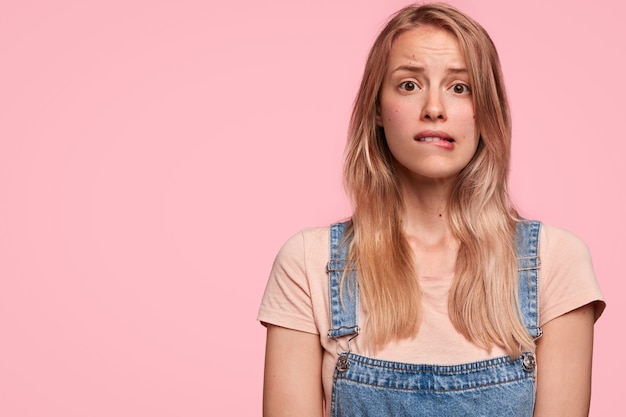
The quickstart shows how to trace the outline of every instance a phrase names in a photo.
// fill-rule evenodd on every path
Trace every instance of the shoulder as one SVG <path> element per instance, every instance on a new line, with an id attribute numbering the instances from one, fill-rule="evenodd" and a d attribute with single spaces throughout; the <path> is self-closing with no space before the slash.
<path id="1" fill-rule="evenodd" d="M 270 275 L 269 286 L 296 287 L 308 290 L 312 281 L 316 281 L 321 274 L 325 274 L 329 255 L 329 227 L 309 227 L 301 230 L 288 238 L 277 253 Z"/>
<path id="2" fill-rule="evenodd" d="M 576 258 L 578 262 L 591 264 L 591 259 L 588 248 L 583 240 L 573 233 L 567 230 L 537 221 L 524 221 L 518 225 L 518 239 L 537 239 L 538 233 L 538 249 L 542 264 L 546 262 L 552 265 L 571 261 L 571 258 Z M 520 228 L 519 226 L 525 226 Z"/>
<path id="3" fill-rule="evenodd" d="M 318 258 L 328 253 L 329 241 L 329 226 L 324 227 L 310 227 L 301 230 L 287 239 L 279 251 L 277 255 L 275 263 L 286 262 L 295 262 L 304 264 L 313 257 Z"/>
<path id="4" fill-rule="evenodd" d="M 585 261 L 591 262 L 591 258 L 588 247 L 582 239 L 570 231 L 550 225 L 542 224 L 540 239 L 540 248 L 542 255 L 558 261 L 576 256 L 582 256 Z"/>
<path id="5" fill-rule="evenodd" d="M 287 328 L 316 334 L 320 333 L 318 320 L 325 315 L 324 297 L 327 292 L 324 282 L 326 275 L 326 265 L 328 261 L 329 246 L 328 239 L 329 234 L 328 227 L 305 228 L 287 239 L 279 251 L 276 257 L 266 285 L 258 316 L 259 321 Z"/>
<path id="6" fill-rule="evenodd" d="M 558 227 L 542 224 L 539 245 L 539 254 L 541 262 L 540 275 L 540 302 L 542 310 L 541 319 L 543 323 L 582 306 L 591 303 L 595 304 L 596 319 L 600 316 L 604 308 L 604 302 L 594 272 L 591 254 L 587 245 L 580 237 L 570 231 Z"/>

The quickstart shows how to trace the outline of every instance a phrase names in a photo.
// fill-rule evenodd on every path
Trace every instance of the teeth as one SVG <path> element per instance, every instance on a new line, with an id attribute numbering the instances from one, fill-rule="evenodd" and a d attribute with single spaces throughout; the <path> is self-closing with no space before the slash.
<path id="1" fill-rule="evenodd" d="M 419 141 L 430 142 L 437 142 L 441 141 L 441 138 L 437 137 L 423 137 L 425 138 L 420 138 Z"/>

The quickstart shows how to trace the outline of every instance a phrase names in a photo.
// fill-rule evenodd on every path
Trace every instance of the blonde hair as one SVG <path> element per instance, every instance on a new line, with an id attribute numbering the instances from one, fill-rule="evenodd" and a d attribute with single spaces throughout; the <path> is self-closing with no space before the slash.
<path id="1" fill-rule="evenodd" d="M 490 349 L 494 344 L 504 347 L 511 356 L 518 356 L 522 347 L 532 347 L 533 341 L 522 324 L 517 297 L 517 262 L 514 236 L 516 223 L 519 217 L 510 200 L 507 185 L 510 160 L 511 118 L 497 51 L 487 32 L 476 22 L 453 7 L 443 4 L 410 5 L 394 15 L 378 36 L 369 54 L 351 117 L 344 170 L 345 186 L 353 202 L 354 212 L 346 235 L 350 239 L 349 258 L 357 265 L 359 286 L 368 314 L 368 328 L 371 332 L 370 342 L 375 349 L 390 341 L 414 336 L 418 331 L 420 314 L 419 287 L 415 275 L 412 254 L 401 227 L 402 200 L 391 154 L 387 145 L 383 129 L 376 124 L 378 96 L 387 67 L 389 53 L 394 41 L 400 34 L 420 26 L 428 25 L 443 29 L 456 36 L 469 70 L 477 127 L 480 136 L 478 148 L 471 162 L 460 172 L 450 197 L 448 212 L 453 234 L 460 244 L 454 278 L 449 297 L 449 315 L 456 329 L 475 344 Z"/>

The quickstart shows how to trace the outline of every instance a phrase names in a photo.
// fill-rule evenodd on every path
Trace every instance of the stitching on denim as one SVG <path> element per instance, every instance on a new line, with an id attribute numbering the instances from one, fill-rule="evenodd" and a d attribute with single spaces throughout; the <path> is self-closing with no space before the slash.
<path id="1" fill-rule="evenodd" d="M 392 386 L 388 386 L 365 382 L 350 378 L 345 375 L 339 374 L 335 374 L 333 377 L 333 386 L 335 382 L 344 381 L 354 382 L 356 384 L 363 385 L 383 389 L 389 389 L 397 391 L 428 393 L 442 393 L 459 392 L 484 389 L 495 386 L 517 383 L 523 381 L 530 380 L 534 381 L 536 376 L 529 374 L 528 376 L 520 377 L 503 381 L 491 382 L 485 384 L 469 386 L 464 388 L 427 389 L 413 388 L 407 388 Z"/>

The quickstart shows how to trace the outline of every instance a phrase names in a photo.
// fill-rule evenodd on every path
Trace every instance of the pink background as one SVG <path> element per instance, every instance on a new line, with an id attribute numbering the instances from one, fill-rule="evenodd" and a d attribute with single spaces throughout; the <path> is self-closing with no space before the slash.
<path id="1" fill-rule="evenodd" d="M 367 50 L 387 16 L 407 2 L 350 0 L 294 1 L 151 1 L 4 0 L 0 10 L 0 416 L 157 416 L 260 415 L 265 330 L 254 320 L 273 257 L 286 238 L 304 226 L 323 225 L 349 214 L 340 176 L 346 126 Z M 479 20 L 491 34 L 500 51 L 514 114 L 514 159 L 511 190 L 523 214 L 577 232 L 590 246 L 598 278 L 609 305 L 596 330 L 592 416 L 618 416 L 617 405 L 624 402 L 621 377 L 626 371 L 622 339 L 626 305 L 623 272 L 625 221 L 624 73 L 623 44 L 626 35 L 621 2 L 524 1 L 519 2 L 455 0 L 450 2 Z"/>

